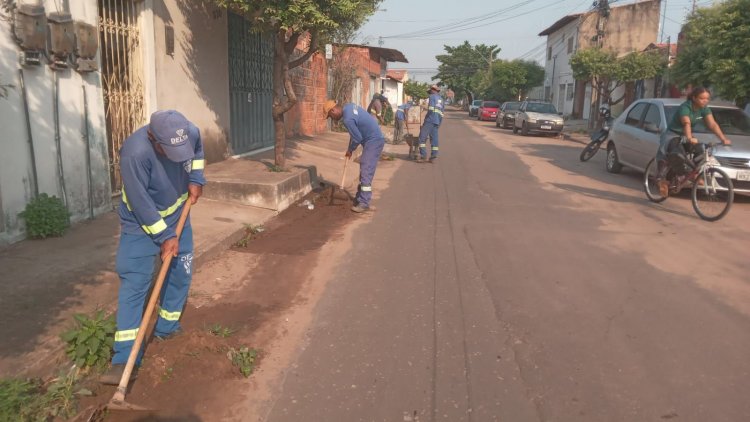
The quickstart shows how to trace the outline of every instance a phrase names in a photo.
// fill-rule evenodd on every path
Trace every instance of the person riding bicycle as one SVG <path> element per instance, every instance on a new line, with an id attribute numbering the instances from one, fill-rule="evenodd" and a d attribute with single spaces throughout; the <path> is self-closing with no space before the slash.
<path id="1" fill-rule="evenodd" d="M 686 153 L 692 152 L 696 157 L 704 152 L 704 148 L 693 135 L 693 130 L 698 122 L 703 122 L 704 126 L 720 139 L 723 145 L 731 145 L 731 141 L 725 136 L 716 122 L 708 105 L 710 98 L 710 91 L 704 87 L 696 87 L 689 94 L 686 101 L 680 105 L 667 129 L 661 136 L 659 148 L 657 152 L 659 193 L 665 198 L 669 193 L 669 183 L 666 176 L 670 168 L 667 159 L 670 153 L 674 153 L 683 147 Z"/>

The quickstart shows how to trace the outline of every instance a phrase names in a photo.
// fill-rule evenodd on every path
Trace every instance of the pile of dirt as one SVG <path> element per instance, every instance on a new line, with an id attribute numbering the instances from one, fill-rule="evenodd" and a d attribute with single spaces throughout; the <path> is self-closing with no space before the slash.
<path id="1" fill-rule="evenodd" d="M 197 300 L 189 299 L 182 320 L 183 334 L 167 341 L 149 341 L 143 363 L 127 397 L 128 402 L 159 410 L 153 413 L 108 411 L 106 421 L 173 420 L 187 421 L 208 420 L 205 415 L 219 415 L 241 399 L 241 388 L 248 388 L 239 370 L 228 357 L 229 352 L 245 346 L 259 350 L 258 366 L 263 364 L 265 346 L 278 334 L 278 330 L 270 325 L 299 300 L 306 300 L 298 295 L 316 262 L 317 253 L 323 245 L 340 233 L 348 221 L 357 216 L 349 210 L 352 202 L 341 199 L 341 192 L 335 194 L 331 205 L 331 188 L 321 188 L 303 198 L 300 202 L 309 201 L 314 207 L 293 205 L 265 225 L 261 231 L 249 227 L 244 247 L 236 245 L 215 259 L 219 265 L 231 267 L 237 263 L 237 254 L 254 254 L 258 256 L 257 264 L 236 291 L 224 292 L 222 299 L 196 307 Z M 95 397 L 86 399 L 80 408 L 93 407 L 106 403 L 115 391 L 113 387 L 96 386 Z M 193 283 L 210 283 L 214 274 L 197 269 Z"/>

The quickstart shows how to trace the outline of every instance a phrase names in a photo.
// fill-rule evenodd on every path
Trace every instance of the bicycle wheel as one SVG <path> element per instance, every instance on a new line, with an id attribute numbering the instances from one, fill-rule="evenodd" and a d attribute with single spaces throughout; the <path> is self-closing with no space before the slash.
<path id="1" fill-rule="evenodd" d="M 697 179 L 692 188 L 692 203 L 695 211 L 703 220 L 710 221 L 716 221 L 724 217 L 728 212 L 732 206 L 734 194 L 731 180 L 725 172 L 718 168 L 707 168 L 703 173 L 699 174 Z M 701 185 L 700 180 L 704 181 Z"/>
<path id="2" fill-rule="evenodd" d="M 593 157 L 598 151 L 602 143 L 597 141 L 592 141 L 587 145 L 581 153 L 579 159 L 583 162 L 587 161 Z"/>
<path id="3" fill-rule="evenodd" d="M 658 203 L 662 202 L 667 199 L 667 196 L 662 196 L 659 191 L 657 180 L 658 170 L 656 159 L 652 159 L 648 164 L 644 173 L 644 190 L 648 199 L 653 202 Z"/>

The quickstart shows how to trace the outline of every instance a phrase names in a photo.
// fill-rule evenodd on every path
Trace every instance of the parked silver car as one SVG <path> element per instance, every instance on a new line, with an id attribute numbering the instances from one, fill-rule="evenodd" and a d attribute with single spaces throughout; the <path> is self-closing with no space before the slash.
<path id="1" fill-rule="evenodd" d="M 677 99 L 643 99 L 633 103 L 613 122 L 607 150 L 606 169 L 612 173 L 619 173 L 624 165 L 643 172 L 649 161 L 656 156 L 661 134 L 665 131 L 683 100 Z M 719 144 L 714 151 L 714 155 L 723 170 L 732 178 L 735 192 L 739 193 L 750 194 L 750 117 L 736 106 L 710 105 L 714 117 L 724 133 L 732 142 L 732 146 L 721 146 L 718 139 L 701 123 L 697 124 L 693 132 L 700 142 L 713 142 Z"/>
<path id="2" fill-rule="evenodd" d="M 514 123 L 515 119 L 515 115 L 521 104 L 521 102 L 504 102 L 501 106 L 497 114 L 496 121 L 496 126 L 504 128 L 511 128 Z"/>
<path id="3" fill-rule="evenodd" d="M 558 113 L 553 104 L 547 102 L 533 101 L 524 101 L 519 108 L 515 115 L 514 123 L 512 128 L 514 133 L 520 132 L 525 136 L 532 132 L 539 133 L 551 133 L 558 135 L 563 131 L 564 123 L 562 113 Z"/>
<path id="4" fill-rule="evenodd" d="M 478 111 L 481 106 L 483 102 L 483 100 L 474 100 L 469 106 L 469 117 L 473 117 L 477 116 Z"/>

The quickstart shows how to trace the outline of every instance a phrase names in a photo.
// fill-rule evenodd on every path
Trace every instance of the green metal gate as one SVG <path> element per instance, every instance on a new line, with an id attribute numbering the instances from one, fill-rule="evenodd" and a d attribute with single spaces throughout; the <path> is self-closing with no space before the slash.
<path id="1" fill-rule="evenodd" d="M 273 67 L 274 47 L 271 39 L 267 36 L 251 32 L 251 24 L 239 15 L 230 12 L 228 16 L 229 22 L 229 81 L 230 103 L 230 136 L 233 153 L 239 154 L 274 145 L 274 129 L 272 117 L 273 83 Z"/>

